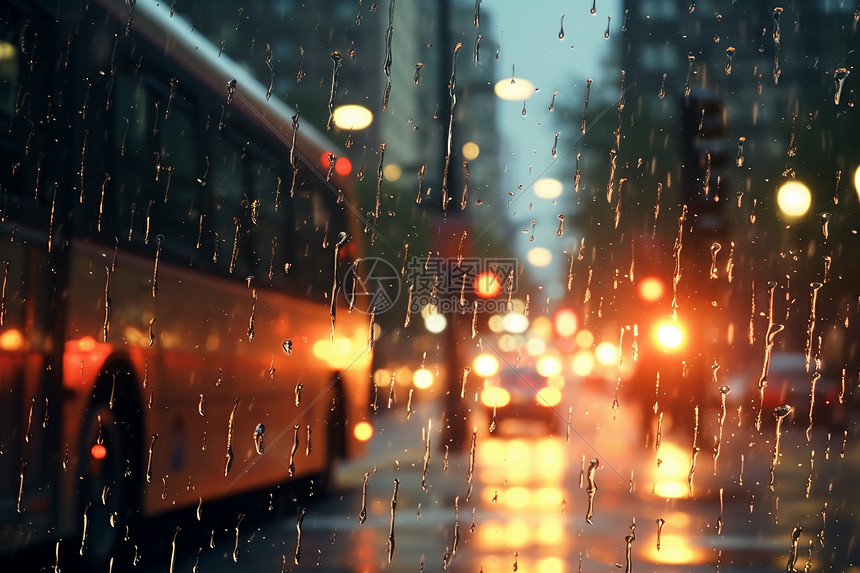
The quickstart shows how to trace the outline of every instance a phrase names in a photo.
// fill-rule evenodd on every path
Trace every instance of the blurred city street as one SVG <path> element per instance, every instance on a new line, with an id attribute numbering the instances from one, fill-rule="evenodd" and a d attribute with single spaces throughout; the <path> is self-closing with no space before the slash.
<path id="1" fill-rule="evenodd" d="M 537 571 L 543 573 L 606 571 L 738 571 L 833 570 L 850 571 L 849 558 L 856 559 L 856 491 L 851 482 L 858 457 L 858 445 L 823 430 L 814 430 L 808 445 L 799 430 L 784 444 L 775 471 L 774 490 L 768 488 L 773 439 L 764 438 L 754 446 L 727 441 L 714 469 L 713 451 L 702 446 L 692 480 L 694 494 L 690 496 L 691 444 L 662 443 L 658 454 L 642 445 L 640 435 L 630 429 L 626 405 L 613 410 L 611 396 L 595 394 L 585 397 L 591 405 L 567 440 L 563 430 L 553 437 L 531 424 L 511 424 L 490 434 L 486 425 L 476 426 L 473 470 L 470 449 L 446 455 L 436 442 L 439 415 L 434 404 L 418 404 L 408 420 L 402 407 L 379 412 L 380 432 L 364 457 L 339 467 L 334 494 L 302 505 L 245 519 L 237 528 L 215 532 L 215 547 L 183 547 L 190 537 L 180 531 L 175 571 L 268 571 L 313 569 L 331 571 Z M 164 541 L 149 554 L 141 554 L 140 571 L 164 571 L 169 565 L 171 546 Z M 593 502 L 589 502 L 589 472 L 595 457 Z M 835 489 L 846 503 L 838 506 L 830 502 Z M 743 453 L 743 475 L 737 473 Z M 297 548 L 299 521 L 302 541 Z"/>

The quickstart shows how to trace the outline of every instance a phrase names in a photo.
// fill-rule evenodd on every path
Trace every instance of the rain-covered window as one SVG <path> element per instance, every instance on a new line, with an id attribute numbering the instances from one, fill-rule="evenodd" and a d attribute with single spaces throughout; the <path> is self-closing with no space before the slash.
<path id="1" fill-rule="evenodd" d="M 854 0 L 772 3 L 731 0 L 549 0 L 527 3 L 492 0 L 359 0 L 204 2 L 200 0 L 0 0 L 0 559 L 18 570 L 157 571 L 260 570 L 439 571 L 854 571 L 860 564 L 857 480 L 860 292 L 857 260 L 860 202 L 857 92 L 860 9 Z"/>

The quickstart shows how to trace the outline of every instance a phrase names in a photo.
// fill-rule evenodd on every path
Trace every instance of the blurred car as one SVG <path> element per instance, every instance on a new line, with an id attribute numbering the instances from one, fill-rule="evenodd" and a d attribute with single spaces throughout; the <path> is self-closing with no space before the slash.
<path id="1" fill-rule="evenodd" d="M 845 422 L 845 405 L 839 397 L 843 390 L 839 378 L 826 370 L 814 382 L 814 396 L 812 391 L 815 372 L 807 372 L 805 353 L 799 352 L 774 352 L 771 358 L 763 400 L 760 399 L 757 384 L 752 385 L 753 400 L 756 408 L 761 401 L 762 411 L 762 423 L 769 423 L 775 420 L 775 410 L 784 405 L 791 406 L 791 412 L 785 417 L 783 424 L 807 429 L 810 423 L 810 404 L 812 404 L 812 426 L 823 425 L 830 429 L 841 429 Z"/>
<path id="2" fill-rule="evenodd" d="M 505 367 L 492 376 L 486 378 L 484 386 L 480 394 L 480 399 L 490 419 L 490 428 L 494 429 L 505 423 L 516 420 L 530 424 L 535 424 L 551 431 L 561 426 L 564 416 L 560 416 L 558 406 L 562 400 L 563 378 L 559 375 L 547 377 L 540 374 L 536 368 L 528 367 L 519 368 Z"/>

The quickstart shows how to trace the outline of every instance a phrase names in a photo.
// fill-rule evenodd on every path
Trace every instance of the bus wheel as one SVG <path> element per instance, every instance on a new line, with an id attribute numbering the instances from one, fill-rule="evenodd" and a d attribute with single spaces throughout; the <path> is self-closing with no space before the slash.
<path id="1" fill-rule="evenodd" d="M 82 433 L 81 470 L 81 482 L 79 494 L 83 523 L 79 553 L 86 564 L 107 564 L 112 556 L 116 558 L 120 543 L 135 512 L 134 501 L 135 497 L 132 491 L 133 481 L 129 478 L 130 470 L 129 452 L 123 430 L 113 410 L 106 404 L 97 404 L 91 408 L 86 418 Z"/>

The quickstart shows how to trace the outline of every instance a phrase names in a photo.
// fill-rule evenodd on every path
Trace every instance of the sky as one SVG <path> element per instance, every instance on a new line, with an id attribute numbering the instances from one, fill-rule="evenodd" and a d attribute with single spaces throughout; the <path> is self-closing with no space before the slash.
<path id="1" fill-rule="evenodd" d="M 555 158 L 552 153 L 556 133 L 562 129 L 557 113 L 548 111 L 555 91 L 556 110 L 563 105 L 580 111 L 584 104 L 587 77 L 593 79 L 590 102 L 600 99 L 598 91 L 618 92 L 618 70 L 607 66 L 607 59 L 617 43 L 623 18 L 620 0 L 597 1 L 595 15 L 591 14 L 592 0 L 541 0 L 537 2 L 483 1 L 481 11 L 490 14 L 489 22 L 499 43 L 499 60 L 494 67 L 504 80 L 513 76 L 530 80 L 537 90 L 525 103 L 526 115 L 523 115 L 523 101 L 501 101 L 497 107 L 497 121 L 502 138 L 505 175 L 502 186 L 519 197 L 506 214 L 523 231 L 513 238 L 515 253 L 520 261 L 529 261 L 529 252 L 536 247 L 548 249 L 553 259 L 547 266 L 539 267 L 527 264 L 527 272 L 534 273 L 551 298 L 560 297 L 566 288 L 568 260 L 563 251 L 578 247 L 580 236 L 567 224 L 562 237 L 558 236 L 559 214 L 570 213 L 575 203 L 572 179 L 577 150 L 575 143 L 576 133 L 561 133 Z M 547 177 L 558 178 L 563 184 L 562 194 L 556 200 L 537 197 L 534 191 L 534 182 Z M 609 17 L 609 40 L 605 37 Z M 531 220 L 537 221 L 532 235 Z M 564 38 L 558 38 L 563 28 Z M 570 132 L 570 124 L 563 128 Z"/>

